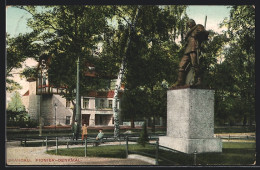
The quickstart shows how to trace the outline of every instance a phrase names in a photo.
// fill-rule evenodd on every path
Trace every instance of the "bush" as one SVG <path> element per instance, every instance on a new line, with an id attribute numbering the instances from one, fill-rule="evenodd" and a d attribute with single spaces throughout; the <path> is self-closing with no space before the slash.
<path id="1" fill-rule="evenodd" d="M 21 111 L 22 112 L 7 111 L 7 126 L 9 127 L 13 127 L 28 128 L 32 128 L 37 127 L 38 124 L 37 121 L 33 120 L 30 119 L 27 112 Z"/>
<path id="2" fill-rule="evenodd" d="M 142 130 L 140 134 L 140 137 L 138 139 L 138 143 L 143 146 L 145 147 L 145 145 L 148 141 L 149 142 L 148 134 L 147 130 L 146 121 L 144 121 L 144 124 L 142 126 Z"/>

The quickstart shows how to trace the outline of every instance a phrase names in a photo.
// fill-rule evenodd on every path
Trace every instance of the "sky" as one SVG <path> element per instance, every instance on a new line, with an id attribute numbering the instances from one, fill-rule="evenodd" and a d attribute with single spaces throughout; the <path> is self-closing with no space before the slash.
<path id="1" fill-rule="evenodd" d="M 215 30 L 213 31 L 220 33 L 226 28 L 219 28 L 219 25 L 226 17 L 229 18 L 229 14 L 230 10 L 227 6 L 220 5 L 216 6 L 212 5 L 192 5 L 188 7 L 187 12 L 188 17 L 195 20 L 196 24 L 200 24 L 204 25 L 205 19 L 206 15 L 207 16 L 207 20 L 206 27 L 207 31 L 209 29 Z"/>
<path id="2" fill-rule="evenodd" d="M 209 5 L 192 5 L 187 8 L 187 13 L 188 17 L 194 19 L 197 24 L 201 24 L 204 25 L 205 19 L 206 15 L 207 16 L 207 20 L 206 29 L 211 29 L 215 31 L 216 32 L 220 33 L 226 28 L 219 28 L 219 24 L 227 17 L 229 17 L 229 8 L 226 7 L 228 6 L 224 6 L 218 5 L 219 6 Z M 31 16 L 32 15 L 23 10 L 16 8 L 12 7 L 8 7 L 6 10 L 6 32 L 10 34 L 12 36 L 10 37 L 16 36 L 20 33 L 22 33 L 31 32 L 32 30 L 26 25 L 27 21 Z M 14 79 L 22 85 L 23 89 L 19 90 L 20 94 L 24 94 L 28 89 L 29 85 L 27 81 L 23 78 L 23 79 L 17 74 L 15 74 Z M 31 59 L 29 59 L 24 62 L 24 67 L 27 66 L 33 66 L 37 64 L 36 62 Z M 14 70 L 14 73 L 18 73 L 23 69 L 17 69 L 19 70 Z M 10 98 L 10 94 L 6 94 L 7 96 L 7 102 Z"/>
<path id="3" fill-rule="evenodd" d="M 217 25 L 223 21 L 225 17 L 229 17 L 229 10 L 227 6 L 219 5 L 218 6 L 214 5 L 192 5 L 187 8 L 187 13 L 189 17 L 195 20 L 197 24 L 201 24 L 204 25 L 205 17 L 206 15 L 207 17 L 207 29 L 212 29 L 217 32 L 221 31 L 220 27 L 219 29 Z M 12 7 L 8 7 L 6 11 L 6 30 L 11 36 L 15 36 L 21 33 L 33 31 L 31 29 L 26 26 L 27 19 L 31 17 L 31 14 L 23 10 Z"/>

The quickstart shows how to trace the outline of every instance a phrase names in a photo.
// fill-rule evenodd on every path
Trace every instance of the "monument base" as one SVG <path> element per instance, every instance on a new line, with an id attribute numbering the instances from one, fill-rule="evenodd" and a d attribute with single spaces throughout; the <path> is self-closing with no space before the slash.
<path id="1" fill-rule="evenodd" d="M 222 152 L 222 143 L 221 139 L 214 138 L 206 139 L 191 139 L 177 138 L 166 136 L 161 136 L 163 137 L 159 137 L 159 143 L 162 147 L 163 146 L 186 153 L 191 154 L 195 152 L 196 151 L 197 153 L 214 152 Z"/>

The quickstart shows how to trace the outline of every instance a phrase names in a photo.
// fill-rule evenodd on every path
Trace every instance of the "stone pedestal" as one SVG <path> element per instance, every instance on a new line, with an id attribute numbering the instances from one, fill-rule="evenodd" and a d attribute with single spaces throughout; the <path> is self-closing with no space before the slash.
<path id="1" fill-rule="evenodd" d="M 196 150 L 197 153 L 210 152 L 222 152 L 222 144 L 221 139 L 214 138 L 214 90 L 198 89 L 187 88 L 185 89 L 179 89 L 169 90 L 167 93 L 167 136 L 159 137 L 159 144 L 185 153 L 192 153 Z"/>

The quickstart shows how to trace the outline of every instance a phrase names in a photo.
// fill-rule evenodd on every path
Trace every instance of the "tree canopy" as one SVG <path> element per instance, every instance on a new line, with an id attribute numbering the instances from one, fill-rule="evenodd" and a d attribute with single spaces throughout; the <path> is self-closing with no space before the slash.
<path id="1" fill-rule="evenodd" d="M 123 59 L 126 64 L 125 74 L 122 81 L 125 85 L 125 91 L 122 101 L 122 115 L 131 120 L 151 117 L 166 116 L 166 89 L 176 81 L 179 62 L 183 54 L 184 36 L 187 30 L 185 22 L 189 19 L 186 13 L 187 6 L 175 5 L 162 6 L 158 5 L 140 5 L 138 16 L 136 16 L 137 6 L 112 6 L 85 6 L 46 6 L 42 7 L 28 6 L 18 6 L 32 14 L 32 18 L 28 22 L 28 26 L 34 29 L 32 33 L 24 34 L 14 38 L 7 37 L 7 74 L 14 68 L 19 68 L 22 61 L 29 57 L 39 60 L 42 55 L 47 55 L 50 59 L 48 74 L 49 81 L 55 86 L 65 86 L 69 92 L 63 96 L 72 101 L 75 97 L 74 90 L 76 86 L 76 59 L 80 58 L 80 87 L 82 95 L 90 90 L 99 89 L 107 89 L 109 80 L 118 74 Z M 200 59 L 201 68 L 204 72 L 204 85 L 216 90 L 215 97 L 216 112 L 215 116 L 218 123 L 222 124 L 228 122 L 242 122 L 252 124 L 254 120 L 255 91 L 255 10 L 252 5 L 230 6 L 230 17 L 223 21 L 222 26 L 228 27 L 228 31 L 219 34 L 210 29 L 209 41 L 205 42 L 202 47 L 202 55 Z M 25 76 L 34 74 L 35 70 L 27 68 L 24 72 Z M 86 76 L 86 72 L 93 72 L 93 67 L 97 77 Z"/>
<path id="2" fill-rule="evenodd" d="M 228 45 L 223 51 L 223 55 L 225 56 L 225 60 L 220 64 L 219 63 L 218 74 L 221 74 L 224 79 L 222 86 L 218 87 L 217 96 L 220 99 L 216 106 L 218 110 L 217 114 L 221 114 L 216 117 L 220 118 L 224 117 L 229 123 L 234 124 L 234 122 L 240 122 L 242 121 L 244 125 L 248 124 L 252 125 L 255 119 L 255 8 L 251 5 L 244 5 L 240 6 L 232 6 L 230 13 L 230 18 L 225 20 L 222 25 L 228 26 L 228 29 L 224 34 L 228 41 Z"/>

